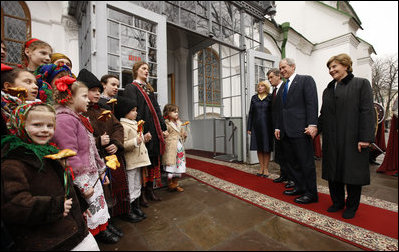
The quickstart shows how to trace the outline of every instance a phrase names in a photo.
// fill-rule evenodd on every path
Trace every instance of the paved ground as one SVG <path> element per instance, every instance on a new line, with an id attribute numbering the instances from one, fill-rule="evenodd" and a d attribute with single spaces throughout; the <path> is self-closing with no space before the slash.
<path id="1" fill-rule="evenodd" d="M 185 177 L 181 182 L 185 190 L 181 193 L 172 193 L 163 188 L 155 190 L 161 196 L 163 200 L 159 202 L 150 202 L 150 208 L 143 208 L 148 218 L 141 222 L 133 224 L 116 218 L 116 223 L 123 231 L 125 235 L 118 243 L 113 245 L 99 244 L 102 250 L 186 250 L 190 251 L 203 250 L 311 250 L 319 251 L 330 250 L 342 251 L 361 250 L 359 248 L 286 219 L 282 218 L 197 181 L 189 177 Z M 376 173 L 377 166 L 370 166 L 371 174 L 371 185 L 363 187 L 363 194 L 392 202 L 398 203 L 398 178 Z M 321 179 L 321 161 L 316 161 L 318 180 L 318 184 L 327 186 L 327 182 Z M 271 161 L 270 168 L 271 173 L 278 173 L 278 165 Z M 253 164 L 252 169 L 258 170 L 258 166 Z M 383 155 L 376 160 L 382 162 Z"/>

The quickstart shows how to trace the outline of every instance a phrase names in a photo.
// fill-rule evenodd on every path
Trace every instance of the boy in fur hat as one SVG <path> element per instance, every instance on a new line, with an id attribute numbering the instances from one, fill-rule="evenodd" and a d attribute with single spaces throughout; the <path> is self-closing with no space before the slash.
<path id="1" fill-rule="evenodd" d="M 136 120 L 137 114 L 137 106 L 134 100 L 123 97 L 118 97 L 117 102 L 115 115 L 119 119 L 124 129 L 124 141 L 126 165 L 126 169 L 128 180 L 131 206 L 130 217 L 130 222 L 138 222 L 144 219 L 146 216 L 140 208 L 140 200 L 141 192 L 142 176 L 143 168 L 151 164 L 145 144 L 142 131 L 143 126 L 138 124 Z"/>

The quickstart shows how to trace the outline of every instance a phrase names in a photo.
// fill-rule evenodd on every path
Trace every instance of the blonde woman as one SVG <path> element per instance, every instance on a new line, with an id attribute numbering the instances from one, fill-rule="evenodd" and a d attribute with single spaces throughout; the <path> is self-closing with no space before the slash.
<path id="1" fill-rule="evenodd" d="M 250 108 L 249 112 L 248 117 L 247 127 L 248 133 L 251 137 L 250 150 L 256 150 L 258 157 L 260 165 L 260 169 L 256 176 L 268 177 L 269 175 L 268 167 L 270 159 L 270 152 L 272 151 L 273 141 L 272 121 L 271 116 L 271 104 L 272 98 L 270 94 L 270 89 L 271 85 L 267 80 L 257 83 L 257 93 L 251 99 Z"/>

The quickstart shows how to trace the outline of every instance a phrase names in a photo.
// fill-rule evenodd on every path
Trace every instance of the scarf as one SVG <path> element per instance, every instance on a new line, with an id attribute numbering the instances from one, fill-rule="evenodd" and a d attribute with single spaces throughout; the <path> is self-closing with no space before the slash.
<path id="1" fill-rule="evenodd" d="M 83 116 L 82 114 L 78 113 L 78 115 L 82 123 L 89 132 L 92 133 L 94 132 L 93 128 L 90 122 L 87 117 Z"/>
<path id="2" fill-rule="evenodd" d="M 136 81 L 132 81 L 134 82 L 132 84 L 136 86 L 143 96 L 150 110 L 155 126 L 158 138 L 160 142 L 160 153 L 162 156 L 165 150 L 165 142 L 160 124 L 159 119 L 157 115 L 153 105 L 150 99 L 147 94 Z"/>
<path id="3" fill-rule="evenodd" d="M 34 103 L 22 104 L 20 105 L 15 108 L 10 115 L 9 122 L 10 132 L 15 135 L 21 139 L 25 142 L 30 143 L 32 143 L 32 141 L 25 129 L 25 125 L 27 117 L 27 115 L 31 108 L 37 105 L 47 105 L 54 113 L 55 115 L 55 111 L 53 107 L 42 102 L 32 102 Z"/>
<path id="4" fill-rule="evenodd" d="M 47 155 L 54 154 L 58 153 L 59 151 L 55 145 L 51 143 L 44 145 L 39 145 L 37 144 L 24 142 L 23 140 L 15 135 L 6 135 L 1 137 L 1 147 L 3 151 L 2 159 L 8 156 L 9 153 L 21 147 L 26 151 L 23 153 L 28 155 L 33 153 L 41 163 L 41 166 L 39 170 L 40 172 L 43 168 L 43 157 Z M 7 143 L 9 143 L 9 147 L 5 150 L 3 149 Z"/>

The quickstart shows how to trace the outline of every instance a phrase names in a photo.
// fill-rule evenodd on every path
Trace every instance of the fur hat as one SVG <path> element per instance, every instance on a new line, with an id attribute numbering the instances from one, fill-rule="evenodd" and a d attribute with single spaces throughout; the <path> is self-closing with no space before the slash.
<path id="1" fill-rule="evenodd" d="M 103 91 L 103 87 L 101 83 L 95 75 L 86 69 L 82 69 L 79 73 L 76 79 L 78 81 L 80 81 L 84 83 L 88 88 L 89 89 L 97 87 L 100 88 L 100 93 L 104 92 Z"/>
<path id="2" fill-rule="evenodd" d="M 115 106 L 115 111 L 114 113 L 117 119 L 120 120 L 120 118 L 125 117 L 127 113 L 128 113 L 135 107 L 137 107 L 137 103 L 133 99 L 120 96 L 119 95 L 117 99 L 117 103 Z"/>

